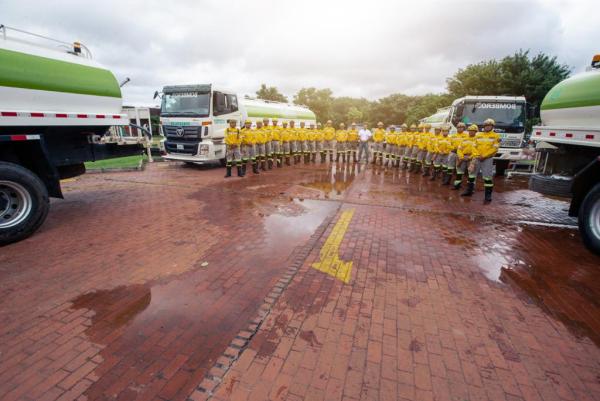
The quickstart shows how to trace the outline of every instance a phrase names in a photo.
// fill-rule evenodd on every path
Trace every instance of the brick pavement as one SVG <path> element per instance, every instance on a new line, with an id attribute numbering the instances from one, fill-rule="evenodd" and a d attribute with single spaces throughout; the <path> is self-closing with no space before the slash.
<path id="1" fill-rule="evenodd" d="M 281 373 L 288 363 L 302 365 L 293 378 L 300 379 L 313 364 L 337 355 L 337 343 L 344 347 L 347 369 L 351 360 L 360 365 L 362 348 L 373 360 L 350 378 L 322 374 L 303 393 L 278 386 L 272 396 L 292 398 L 319 396 L 324 390 L 382 396 L 405 388 L 399 378 L 375 374 L 376 355 L 381 353 L 381 363 L 392 363 L 386 352 L 392 331 L 371 348 L 353 344 L 355 333 L 379 323 L 379 313 L 394 314 L 398 343 L 406 316 L 415 314 L 406 331 L 415 332 L 408 345 L 417 370 L 399 369 L 400 357 L 395 358 L 397 374 L 422 379 L 441 366 L 424 362 L 449 354 L 443 335 L 451 335 L 457 345 L 461 340 L 454 331 L 475 328 L 490 359 L 532 370 L 530 387 L 519 387 L 523 400 L 530 394 L 566 397 L 565 384 L 579 399 L 597 388 L 597 350 L 589 339 L 598 335 L 598 311 L 593 299 L 598 293 L 598 276 L 591 267 L 599 261 L 583 251 L 575 231 L 560 229 L 542 229 L 513 223 L 524 219 L 542 222 L 573 223 L 564 217 L 565 201 L 540 199 L 518 184 L 500 185 L 492 208 L 481 205 L 481 194 L 467 202 L 422 179 L 407 186 L 404 177 L 378 169 L 360 173 L 347 171 L 332 174 L 322 167 L 296 167 L 224 182 L 221 169 L 190 168 L 158 163 L 144 172 L 86 176 L 66 184 L 66 200 L 54 202 L 47 224 L 31 239 L 1 249 L 0 263 L 0 399 L 142 399 L 169 400 L 210 395 L 193 390 L 207 378 L 226 376 L 224 384 L 216 388 L 218 397 L 262 396 L 265 387 L 287 380 Z M 319 254 L 341 205 L 357 209 L 341 248 L 343 260 L 354 260 L 353 277 L 347 286 L 309 267 Z M 497 367 L 485 379 L 500 386 L 508 381 L 506 366 Z M 334 304 L 329 321 L 343 320 L 341 336 L 334 326 L 313 326 Z M 464 382 L 474 371 L 455 346 Z M 517 341 L 522 338 L 531 348 L 544 350 L 544 357 L 532 358 Z M 243 372 L 260 376 L 259 391 L 247 376 L 241 386 L 235 377 Z M 381 295 L 397 291 L 395 308 L 380 303 Z M 436 334 L 443 347 L 436 353 L 426 347 Z M 445 365 L 447 384 L 460 377 Z M 243 368 L 245 363 L 264 365 L 264 371 Z M 494 236 L 481 231 L 481 224 L 492 224 Z M 548 359 L 566 363 L 551 371 Z M 239 356 L 229 372 L 217 371 Z M 285 292 L 280 280 L 294 277 Z M 476 244 L 469 240 L 472 233 L 479 233 Z M 548 252 L 565 244 L 567 250 Z M 503 390 L 507 398 L 520 395 Z M 287 269 L 301 268 L 295 276 Z M 433 310 L 437 319 L 425 318 Z M 537 338 L 550 329 L 548 338 Z M 367 238 L 368 247 L 357 239 Z M 260 323 L 259 333 L 251 335 Z"/>
<path id="2" fill-rule="evenodd" d="M 484 224 L 460 217 L 398 212 L 394 208 L 354 205 L 343 205 L 342 211 L 355 208 L 354 217 L 341 245 L 340 258 L 354 263 L 353 276 L 348 285 L 311 267 L 319 258 L 319 246 L 314 248 L 289 287 L 275 305 L 255 336 L 215 391 L 214 400 L 546 400 L 600 400 L 600 350 L 592 341 L 553 317 L 552 312 L 566 312 L 552 307 L 551 302 L 563 302 L 569 290 L 553 292 L 554 301 L 538 304 L 505 282 L 525 266 L 533 267 L 532 280 L 543 280 L 535 269 L 551 269 L 553 260 L 571 260 L 579 273 L 591 270 L 587 278 L 596 281 L 590 285 L 598 294 L 598 257 L 584 253 L 577 239 L 567 236 L 564 248 L 544 248 L 545 254 L 537 253 L 537 248 L 561 233 L 559 229 L 552 229 L 540 239 L 534 229 L 510 228 L 494 223 Z M 581 300 L 569 307 L 583 306 L 593 318 L 589 323 L 597 322 L 598 308 Z M 322 247 L 334 224 L 334 220 L 320 241 Z M 586 318 L 573 313 L 565 318 L 576 320 Z M 475 239 L 455 239 L 467 233 Z M 587 332 L 598 334 L 598 326 L 593 326 Z M 203 394 L 195 393 L 191 397 L 201 399 Z"/>

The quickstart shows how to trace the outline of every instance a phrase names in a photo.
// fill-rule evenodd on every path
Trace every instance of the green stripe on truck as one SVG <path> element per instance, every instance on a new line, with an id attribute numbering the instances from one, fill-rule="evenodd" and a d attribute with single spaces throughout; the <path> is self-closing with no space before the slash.
<path id="1" fill-rule="evenodd" d="M 121 98 L 121 93 L 118 83 L 113 75 L 109 70 L 42 57 L 4 49 L 0 49 L 0 86 L 88 95 Z"/>
<path id="2" fill-rule="evenodd" d="M 309 111 L 304 112 L 302 111 L 291 110 L 287 112 L 283 112 L 283 110 L 276 108 L 264 106 L 245 105 L 249 117 L 259 118 L 273 118 L 294 119 L 298 119 L 315 120 L 316 118 L 315 114 Z"/>
<path id="3" fill-rule="evenodd" d="M 590 72 L 574 76 L 559 83 L 550 90 L 545 97 L 541 105 L 541 110 L 547 110 L 569 108 L 581 107 L 600 106 L 600 73 Z"/>

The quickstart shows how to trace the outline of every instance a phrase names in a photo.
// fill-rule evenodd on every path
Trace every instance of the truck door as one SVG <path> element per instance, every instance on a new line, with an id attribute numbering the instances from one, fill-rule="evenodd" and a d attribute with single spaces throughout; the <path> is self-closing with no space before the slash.
<path id="1" fill-rule="evenodd" d="M 227 128 L 228 122 L 231 119 L 235 119 L 236 121 L 240 121 L 240 115 L 237 97 L 237 95 L 218 91 L 213 91 L 213 134 L 213 138 L 223 138 L 225 129 Z"/>

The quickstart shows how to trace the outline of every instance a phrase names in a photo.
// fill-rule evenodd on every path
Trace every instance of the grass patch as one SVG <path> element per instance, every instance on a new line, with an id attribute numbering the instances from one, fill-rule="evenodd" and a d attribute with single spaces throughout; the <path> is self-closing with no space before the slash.
<path id="1" fill-rule="evenodd" d="M 110 159 L 106 159 L 93 162 L 85 162 L 86 169 L 112 169 L 129 168 L 133 168 L 138 167 L 141 160 L 146 160 L 148 156 L 137 155 L 133 156 L 130 156 Z"/>

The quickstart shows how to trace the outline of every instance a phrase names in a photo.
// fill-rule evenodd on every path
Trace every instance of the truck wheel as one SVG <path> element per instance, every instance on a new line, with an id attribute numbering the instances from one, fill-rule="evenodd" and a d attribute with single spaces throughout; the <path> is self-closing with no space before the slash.
<path id="1" fill-rule="evenodd" d="M 0 162 L 0 245 L 4 245 L 24 239 L 36 231 L 44 221 L 49 211 L 49 201 L 47 189 L 40 179 L 31 171 L 16 164 L 4 162 Z"/>
<path id="2" fill-rule="evenodd" d="M 579 210 L 578 221 L 579 228 L 585 245 L 592 251 L 597 254 L 600 254 L 600 184 L 596 184 L 588 193 L 585 197 Z"/>
<path id="3" fill-rule="evenodd" d="M 530 175 L 529 184 L 529 189 L 533 191 L 547 195 L 563 197 L 571 197 L 571 193 L 572 179 L 564 179 L 556 178 L 539 174 Z"/>

